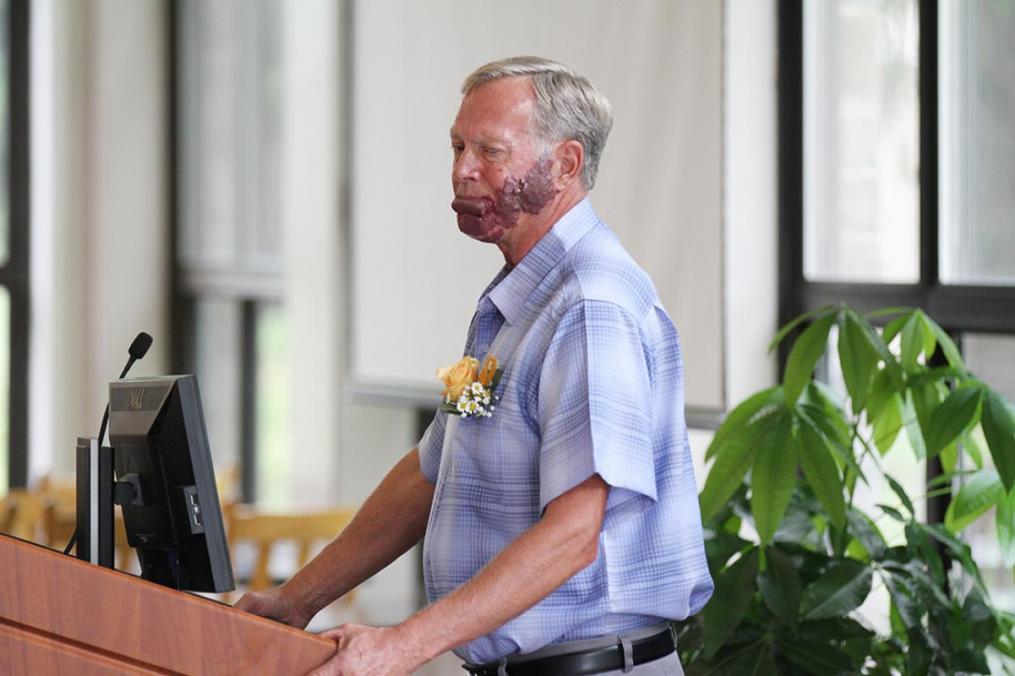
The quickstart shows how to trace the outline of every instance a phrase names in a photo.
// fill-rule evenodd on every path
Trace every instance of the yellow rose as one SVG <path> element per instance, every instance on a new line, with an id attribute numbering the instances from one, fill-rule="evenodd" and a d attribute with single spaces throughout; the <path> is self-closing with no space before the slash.
<path id="1" fill-rule="evenodd" d="M 489 354 L 485 359 L 481 370 L 478 376 L 479 382 L 485 387 L 490 387 L 498 369 L 498 361 L 496 357 Z"/>
<path id="2" fill-rule="evenodd" d="M 467 356 L 450 366 L 437 370 L 437 377 L 446 385 L 441 397 L 454 401 L 458 399 L 464 389 L 469 386 L 477 379 L 480 364 L 476 358 Z"/>

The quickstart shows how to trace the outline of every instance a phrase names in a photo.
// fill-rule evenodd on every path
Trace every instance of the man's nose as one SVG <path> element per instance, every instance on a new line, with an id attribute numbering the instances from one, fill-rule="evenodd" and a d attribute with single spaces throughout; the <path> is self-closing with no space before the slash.
<path id="1" fill-rule="evenodd" d="M 479 166 L 476 155 L 470 149 L 466 148 L 459 153 L 454 161 L 453 168 L 453 178 L 456 180 L 474 180 L 478 178 Z"/>

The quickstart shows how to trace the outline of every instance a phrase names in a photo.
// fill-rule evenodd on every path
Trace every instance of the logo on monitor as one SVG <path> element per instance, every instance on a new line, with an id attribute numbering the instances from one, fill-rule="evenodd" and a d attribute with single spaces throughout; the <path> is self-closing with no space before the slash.
<path id="1" fill-rule="evenodd" d="M 145 388 L 132 388 L 129 393 L 129 397 L 127 407 L 129 410 L 138 411 L 143 409 Z"/>

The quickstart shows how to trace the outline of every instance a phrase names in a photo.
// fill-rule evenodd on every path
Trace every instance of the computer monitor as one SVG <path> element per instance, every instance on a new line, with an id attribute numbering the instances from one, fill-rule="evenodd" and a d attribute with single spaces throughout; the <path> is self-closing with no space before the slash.
<path id="1" fill-rule="evenodd" d="M 110 407 L 109 434 L 114 453 L 117 503 L 122 507 L 128 542 L 137 551 L 142 578 L 177 589 L 207 592 L 225 592 L 235 588 L 196 377 L 191 375 L 116 380 L 110 383 L 109 396 Z"/>

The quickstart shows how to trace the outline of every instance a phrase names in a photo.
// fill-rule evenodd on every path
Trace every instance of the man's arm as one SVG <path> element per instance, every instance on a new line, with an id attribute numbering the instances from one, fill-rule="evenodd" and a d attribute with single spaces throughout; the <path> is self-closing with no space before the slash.
<path id="1" fill-rule="evenodd" d="M 347 527 L 319 554 L 279 588 L 266 592 L 246 594 L 235 606 L 239 609 L 273 618 L 302 628 L 324 607 L 382 569 L 419 541 L 425 532 L 435 488 L 422 473 L 417 449 L 414 448 L 395 465 L 370 496 Z"/>
<path id="2" fill-rule="evenodd" d="M 492 631 L 537 603 L 575 574 L 595 561 L 609 487 L 597 474 L 548 504 L 541 520 L 516 539 L 470 580 L 446 597 L 418 612 L 400 625 L 379 629 L 346 625 L 327 634 L 338 641 L 339 650 L 335 657 L 315 674 L 394 674 L 407 673 L 444 652 Z"/>

